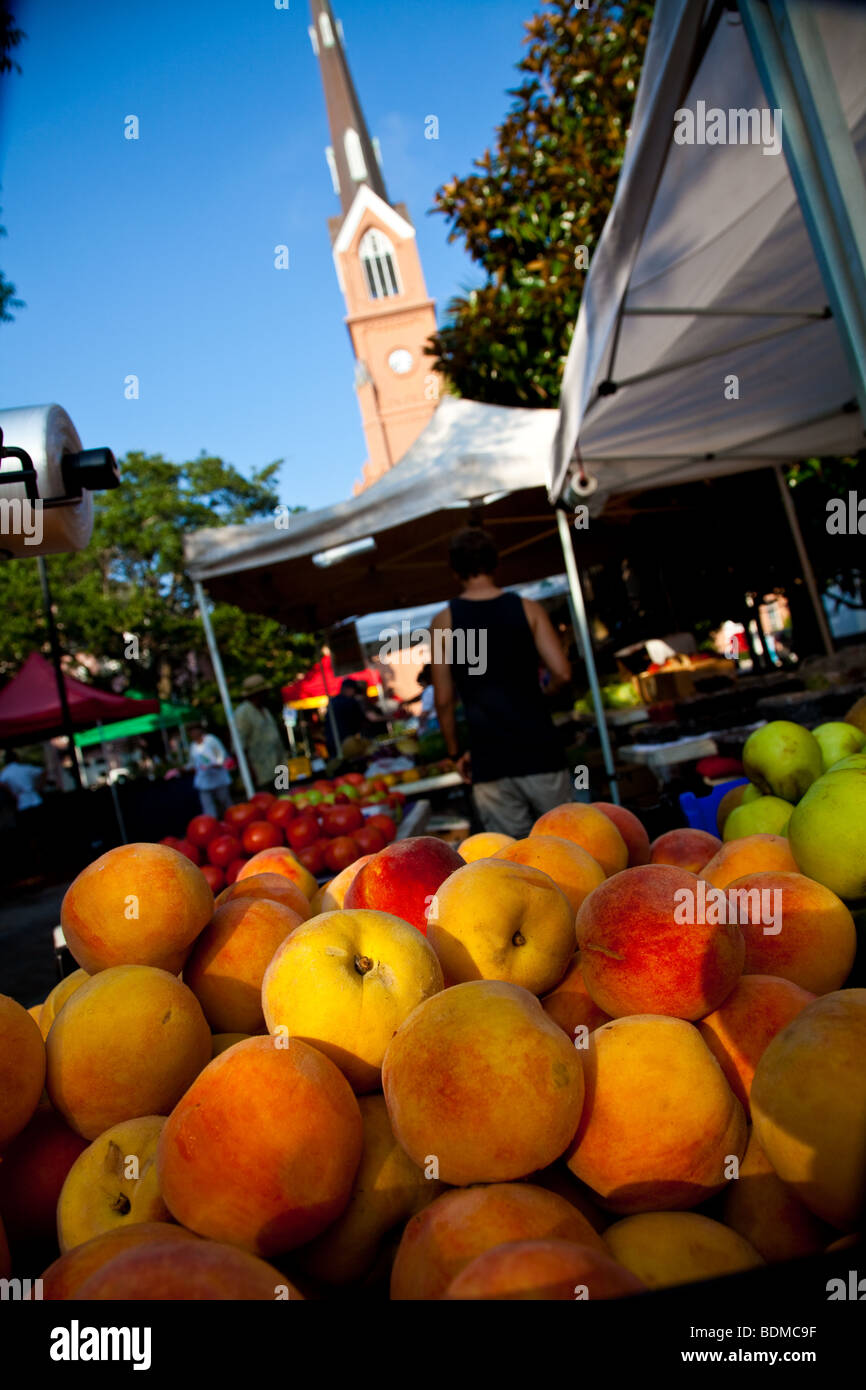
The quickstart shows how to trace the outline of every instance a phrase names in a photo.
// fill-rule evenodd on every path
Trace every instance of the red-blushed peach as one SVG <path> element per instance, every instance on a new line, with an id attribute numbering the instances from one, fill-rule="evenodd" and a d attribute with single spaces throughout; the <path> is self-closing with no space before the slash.
<path id="1" fill-rule="evenodd" d="M 613 1018 L 646 1012 L 695 1020 L 716 1009 L 732 990 L 741 974 L 745 953 L 743 935 L 737 923 L 708 924 L 700 903 L 698 878 L 684 869 L 653 864 L 625 870 L 608 880 L 587 899 L 577 915 L 576 928 L 584 984 L 593 1001 Z"/>
<path id="2" fill-rule="evenodd" d="M 614 1260 L 634 1274 L 649 1288 L 665 1288 L 714 1278 L 762 1266 L 764 1259 L 746 1239 L 719 1222 L 694 1212 L 647 1212 L 627 1217 L 607 1228 L 603 1237 Z"/>
<path id="3" fill-rule="evenodd" d="M 299 913 L 277 902 L 264 898 L 237 898 L 216 910 L 212 919 L 197 940 L 184 968 L 184 981 L 196 996 L 211 1029 L 215 1032 L 255 1034 L 266 1027 L 262 1007 L 262 983 L 269 964 L 280 946 L 305 920 Z"/>
<path id="4" fill-rule="evenodd" d="M 437 891 L 429 911 L 427 937 L 440 960 L 445 979 L 450 984 L 482 979 L 502 980 L 540 994 L 554 987 L 564 974 L 575 947 L 574 912 L 567 897 L 548 874 L 536 868 L 495 857 L 465 865 L 447 879 Z"/>
<path id="5" fill-rule="evenodd" d="M 438 1177 L 452 1185 L 508 1181 L 547 1166 L 565 1150 L 577 1126 L 584 1094 L 581 1057 L 534 996 L 518 986 L 496 981 L 473 981 L 448 988 L 417 1007 L 394 1036 L 386 1050 L 382 1073 L 383 1088 L 394 1133 L 410 1157 L 423 1168 L 435 1157 Z"/>
<path id="6" fill-rule="evenodd" d="M 726 889 L 728 896 L 737 893 L 738 913 L 745 941 L 745 973 L 771 975 L 787 979 L 815 995 L 829 993 L 842 987 L 850 974 L 857 949 L 857 932 L 850 909 L 829 889 L 800 873 L 776 872 L 756 872 L 734 880 Z"/>
<path id="7" fill-rule="evenodd" d="M 175 975 L 180 971 L 193 942 L 213 914 L 213 894 L 203 873 L 184 855 L 162 844 L 134 843 L 111 849 L 88 865 L 71 884 L 61 904 L 61 923 L 68 948 L 78 964 L 91 975 L 114 966 L 139 965 L 163 969 Z"/>
<path id="8" fill-rule="evenodd" d="M 270 873 L 261 873 L 255 875 L 239 879 L 222 890 L 214 901 L 216 909 L 240 898 L 249 899 L 265 899 L 276 902 L 294 911 L 306 921 L 313 914 L 311 902 L 299 886 L 291 879 L 282 874 Z"/>
<path id="9" fill-rule="evenodd" d="M 359 857 L 318 889 L 310 904 L 310 912 L 312 916 L 343 909 L 345 896 L 349 886 L 362 867 L 372 858 L 372 853 Z"/>
<path id="10" fill-rule="evenodd" d="M 744 1111 L 729 1087 L 720 1068 L 695 1027 L 679 1018 L 651 1015 L 637 1015 L 612 1020 L 590 1034 L 584 1058 L 586 1096 L 580 1122 L 566 1159 L 572 1172 L 592 1189 L 604 1207 L 621 1214 L 694 1207 L 724 1187 L 746 1148 L 747 1128 Z"/>
<path id="11" fill-rule="evenodd" d="M 45 1301 L 69 1301 L 77 1298 L 79 1289 L 90 1276 L 127 1249 L 154 1243 L 162 1244 L 170 1240 L 197 1241 L 201 1238 L 183 1227 L 163 1222 L 138 1224 L 120 1228 L 94 1238 L 62 1255 L 46 1268 L 42 1275 L 42 1296 Z"/>
<path id="12" fill-rule="evenodd" d="M 111 1230 L 142 1223 L 169 1221 L 170 1217 L 159 1191 L 155 1160 L 157 1143 L 165 1121 L 163 1116 L 144 1116 L 112 1126 L 91 1143 L 76 1159 L 69 1170 L 57 1203 L 56 1225 L 59 1248 L 65 1252 Z"/>
<path id="13" fill-rule="evenodd" d="M 777 1174 L 816 1216 L 843 1230 L 855 1228 L 866 1210 L 866 1067 L 866 988 L 835 991 L 813 1000 L 772 1040 L 758 1062 L 752 1084 L 751 1103 L 754 1130 L 760 1144 Z"/>
<path id="14" fill-rule="evenodd" d="M 558 836 L 575 842 L 599 862 L 607 877 L 626 868 L 629 852 L 624 838 L 610 817 L 593 805 L 573 802 L 564 804 L 545 813 L 534 823 L 529 835 Z"/>
<path id="15" fill-rule="evenodd" d="M 95 1272 L 79 1287 L 76 1297 L 82 1301 L 302 1301 L 302 1294 L 279 1270 L 252 1254 L 228 1244 L 201 1240 L 188 1242 L 148 1242 L 121 1252 Z"/>
<path id="16" fill-rule="evenodd" d="M 410 924 L 393 915 L 375 910 L 342 910 L 317 916 L 294 931 L 277 949 L 264 974 L 261 997 L 268 1032 L 298 1038 L 319 1049 L 338 1066 L 357 1094 L 380 1089 L 382 1060 L 390 1040 L 415 1007 L 443 989 L 442 969 L 430 942 Z"/>
<path id="17" fill-rule="evenodd" d="M 650 862 L 677 867 L 699 874 L 722 847 L 721 839 L 704 831 L 687 827 L 674 829 L 659 836 L 652 844 Z"/>
<path id="18" fill-rule="evenodd" d="M 61 980 L 48 995 L 43 1003 L 38 1019 L 40 1030 L 44 1039 L 46 1038 L 54 1019 L 66 1001 L 80 985 L 84 984 L 90 977 L 85 970 L 79 968 Z"/>
<path id="19" fill-rule="evenodd" d="M 30 1123 L 40 1100 L 46 1075 L 46 1050 L 39 1026 L 22 1006 L 6 995 L 0 995 L 0 1152 Z"/>
<path id="20" fill-rule="evenodd" d="M 518 1241 L 501 1245 L 480 1255 L 458 1274 L 445 1291 L 443 1299 L 449 1301 L 594 1301 L 625 1297 L 644 1292 L 646 1287 L 635 1275 L 608 1256 L 580 1244 L 553 1239 L 538 1241 Z"/>
<path id="21" fill-rule="evenodd" d="M 719 1063 L 733 1092 L 748 1114 L 750 1105 L 749 1098 L 756 1065 L 772 1038 L 792 1020 L 815 996 L 788 980 L 765 975 L 744 975 L 720 1007 L 699 1022 L 699 1029 L 705 1042 Z"/>
<path id="22" fill-rule="evenodd" d="M 740 1164 L 738 1179 L 730 1183 L 725 1194 L 722 1212 L 725 1224 L 745 1238 L 767 1262 L 784 1261 L 823 1250 L 832 1235 L 832 1228 L 813 1214 L 775 1172 L 752 1130 L 746 1152 Z"/>
<path id="23" fill-rule="evenodd" d="M 285 877 L 296 884 L 310 902 L 317 891 L 318 885 L 314 876 L 300 863 L 291 850 L 284 846 L 259 851 L 248 860 L 238 872 L 236 883 L 243 883 L 246 879 L 265 874 L 275 874 Z"/>
<path id="24" fill-rule="evenodd" d="M 374 855 L 353 879 L 345 894 L 344 907 L 348 910 L 367 909 L 397 915 L 426 935 L 428 910 L 441 884 L 455 871 L 465 866 L 465 862 L 453 847 L 433 837 L 421 836 L 394 842 Z"/>
<path id="25" fill-rule="evenodd" d="M 625 841 L 628 853 L 627 867 L 635 867 L 650 862 L 650 843 L 648 834 L 638 816 L 624 807 L 611 803 L 600 801 L 590 803 L 594 808 L 603 812 L 617 828 Z"/>
<path id="26" fill-rule="evenodd" d="M 161 1194 L 174 1218 L 202 1236 L 230 1242 L 264 1256 L 285 1251 L 310 1241 L 340 1216 L 348 1202 L 361 1155 L 363 1130 L 357 1101 L 343 1074 L 323 1053 L 297 1039 L 253 1038 L 236 1045 L 212 1060 L 184 1094 L 169 1117 L 160 1140 L 157 1163 Z"/>
<path id="27" fill-rule="evenodd" d="M 547 1014 L 560 1026 L 573 1042 L 578 1041 L 577 1029 L 585 1029 L 590 1032 L 595 1028 L 608 1021 L 610 1016 L 598 1007 L 587 992 L 580 965 L 580 953 L 576 952 L 563 978 L 555 988 L 541 999 L 542 1006 Z"/>
<path id="28" fill-rule="evenodd" d="M 386 1237 L 431 1203 L 444 1190 L 442 1182 L 429 1178 L 407 1155 L 394 1137 L 383 1095 L 366 1095 L 359 1099 L 364 1129 L 363 1154 L 349 1203 L 342 1215 L 317 1238 L 297 1253 L 303 1272 L 329 1286 L 343 1286 L 359 1282 L 371 1270 Z"/>
<path id="29" fill-rule="evenodd" d="M 606 1249 L 601 1238 L 575 1208 L 552 1192 L 526 1183 L 499 1183 L 452 1192 L 446 1192 L 408 1222 L 395 1257 L 391 1279 L 391 1299 L 399 1301 L 437 1300 L 442 1298 L 454 1278 L 479 1255 L 510 1241 L 558 1239 L 576 1243 L 605 1256 Z"/>
<path id="30" fill-rule="evenodd" d="M 467 864 L 482 858 L 494 857 L 499 851 L 516 842 L 514 837 L 503 833 L 493 832 L 479 832 L 466 838 L 457 846 L 458 852 Z"/>
<path id="31" fill-rule="evenodd" d="M 0 1209 L 12 1240 L 44 1240 L 53 1238 L 56 1230 L 56 1208 L 61 1189 L 70 1168 L 87 1146 L 87 1141 L 73 1132 L 63 1119 L 50 1105 L 41 1104 L 27 1125 L 5 1150 L 0 1167 Z"/>
<path id="32" fill-rule="evenodd" d="M 598 862 L 575 842 L 551 835 L 535 835 L 515 842 L 497 853 L 494 858 L 529 866 L 548 874 L 566 896 L 575 915 L 587 896 L 605 880 L 606 875 Z"/>
<path id="33" fill-rule="evenodd" d="M 798 867 L 792 855 L 788 840 L 785 836 L 758 833 L 724 843 L 722 847 L 701 871 L 700 877 L 713 886 L 719 888 L 726 888 L 736 879 L 755 872 L 767 871 L 798 872 Z"/>
<path id="34" fill-rule="evenodd" d="M 133 965 L 103 969 L 74 992 L 54 1021 L 47 1042 L 47 1089 L 51 1102 L 76 1132 L 91 1141 L 111 1126 L 142 1115 L 167 1115 L 211 1057 L 211 1034 L 194 993 L 170 973 L 154 967 Z"/>

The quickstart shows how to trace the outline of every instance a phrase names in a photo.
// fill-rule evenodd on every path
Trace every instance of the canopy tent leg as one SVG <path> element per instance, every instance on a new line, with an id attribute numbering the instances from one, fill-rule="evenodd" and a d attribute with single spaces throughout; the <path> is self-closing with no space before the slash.
<path id="1" fill-rule="evenodd" d="M 557 508 L 557 523 L 570 591 L 570 603 L 573 625 L 580 644 L 588 676 L 611 797 L 614 804 L 619 805 L 620 799 L 615 767 L 603 703 L 597 675 L 591 638 L 588 625 L 584 598 L 567 514 L 563 509 Z"/>
<path id="2" fill-rule="evenodd" d="M 826 655 L 833 655 L 835 650 L 831 632 L 800 526 L 791 492 L 785 479 L 780 465 L 776 463 L 774 470 L 788 521 L 798 554 L 804 578 L 810 597 Z"/>
<path id="3" fill-rule="evenodd" d="M 204 630 L 210 657 L 219 690 L 234 751 L 246 795 L 250 799 L 254 794 L 254 788 L 244 749 L 238 732 L 233 709 L 218 648 L 213 631 L 205 593 L 200 581 L 194 581 L 193 586 L 197 605 Z"/>
<path id="4" fill-rule="evenodd" d="M 852 376 L 861 413 L 866 421 L 866 187 L 811 0 L 739 0 L 739 9 L 758 74 L 773 107 L 782 111 L 782 146 Z"/>

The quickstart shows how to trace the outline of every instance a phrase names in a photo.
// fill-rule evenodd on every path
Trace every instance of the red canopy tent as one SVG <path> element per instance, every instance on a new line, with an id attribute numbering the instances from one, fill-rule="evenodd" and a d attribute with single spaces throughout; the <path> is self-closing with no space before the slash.
<path id="1" fill-rule="evenodd" d="M 319 708 L 331 697 L 338 694 L 343 679 L 352 679 L 364 682 L 368 688 L 377 686 L 379 678 L 373 670 L 367 669 L 352 673 L 350 677 L 338 677 L 334 673 L 330 655 L 325 653 L 316 667 L 302 677 L 282 687 L 281 692 L 284 703 L 297 708 Z"/>
<path id="2" fill-rule="evenodd" d="M 31 653 L 16 676 L 10 680 L 0 693 L 0 742 L 21 743 L 29 739 L 49 738 L 63 732 L 63 718 L 54 669 L 50 663 L 38 653 Z M 136 700 L 97 689 L 66 675 L 64 681 L 72 724 L 79 729 L 125 718 L 160 712 L 159 700 Z"/>

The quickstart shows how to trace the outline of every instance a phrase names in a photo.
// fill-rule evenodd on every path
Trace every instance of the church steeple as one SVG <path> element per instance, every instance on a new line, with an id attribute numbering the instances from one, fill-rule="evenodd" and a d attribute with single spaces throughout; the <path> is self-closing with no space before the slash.
<path id="1" fill-rule="evenodd" d="M 387 204 L 388 198 L 378 156 L 377 146 L 370 136 L 344 51 L 342 25 L 334 16 L 330 0 L 311 0 L 312 24 L 309 34 L 321 71 L 332 143 L 325 152 L 334 188 L 340 198 L 343 217 L 348 215 L 360 187 L 366 184 Z"/>

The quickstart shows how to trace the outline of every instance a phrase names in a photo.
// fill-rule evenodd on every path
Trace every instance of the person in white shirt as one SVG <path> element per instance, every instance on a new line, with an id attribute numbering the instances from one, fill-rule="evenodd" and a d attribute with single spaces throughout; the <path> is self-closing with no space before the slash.
<path id="1" fill-rule="evenodd" d="M 18 813 L 42 805 L 42 798 L 39 793 L 45 778 L 45 772 L 34 765 L 21 762 L 14 750 L 7 750 L 4 767 L 0 773 L 0 782 L 14 797 Z"/>
<path id="2" fill-rule="evenodd" d="M 202 725 L 194 725 L 189 728 L 191 765 L 195 770 L 193 784 L 199 795 L 203 813 L 219 819 L 231 802 L 229 790 L 231 778 L 225 764 L 228 756 L 225 747 L 215 735 L 206 732 Z"/>

